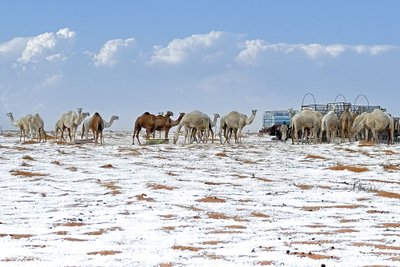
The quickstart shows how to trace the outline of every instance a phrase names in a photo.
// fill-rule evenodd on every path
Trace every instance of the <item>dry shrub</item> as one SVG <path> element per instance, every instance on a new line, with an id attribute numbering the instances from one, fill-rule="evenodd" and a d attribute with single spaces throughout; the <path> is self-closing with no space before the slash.
<path id="1" fill-rule="evenodd" d="M 176 189 L 175 187 L 164 185 L 158 184 L 152 183 L 154 184 L 148 184 L 147 186 L 153 189 L 154 190 L 172 190 Z"/>
<path id="2" fill-rule="evenodd" d="M 259 212 L 253 212 L 250 214 L 254 217 L 263 218 L 269 218 L 270 216 L 266 214 Z"/>
<path id="3" fill-rule="evenodd" d="M 214 154 L 219 157 L 227 157 L 227 154 L 223 152 L 219 152 L 219 153 Z"/>
<path id="4" fill-rule="evenodd" d="M 161 228 L 163 231 L 170 232 L 175 230 L 177 228 L 174 226 L 165 226 Z"/>
<path id="5" fill-rule="evenodd" d="M 247 227 L 240 225 L 227 225 L 229 226 L 225 226 L 225 228 L 230 229 L 246 229 Z"/>
<path id="6" fill-rule="evenodd" d="M 348 233 L 359 232 L 359 231 L 354 229 L 348 228 L 344 228 L 340 229 L 334 231 L 337 233 Z"/>
<path id="7" fill-rule="evenodd" d="M 322 156 L 310 154 L 306 156 L 306 159 L 324 159 L 325 161 L 326 158 Z"/>
<path id="8" fill-rule="evenodd" d="M 393 198 L 400 199 L 400 195 L 399 193 L 395 193 L 384 191 L 377 190 L 373 190 L 372 192 L 377 194 L 379 196 L 389 198 Z"/>
<path id="9" fill-rule="evenodd" d="M 121 187 L 117 186 L 114 181 L 106 182 L 102 182 L 101 180 L 97 180 L 98 183 L 102 186 L 110 190 L 111 190 L 111 194 L 114 196 L 120 194 L 122 194 L 121 190 L 120 192 Z"/>
<path id="10" fill-rule="evenodd" d="M 101 168 L 116 168 L 111 164 L 106 164 L 101 166 L 99 167 Z"/>
<path id="11" fill-rule="evenodd" d="M 69 167 L 67 169 L 73 172 L 76 172 L 77 170 L 77 168 L 73 166 Z"/>
<path id="12" fill-rule="evenodd" d="M 34 161 L 34 159 L 28 155 L 24 155 L 22 158 L 22 159 L 32 161 Z"/>
<path id="13" fill-rule="evenodd" d="M 390 164 L 389 165 L 385 165 L 383 166 L 384 170 L 390 172 L 399 171 L 400 169 L 400 167 L 398 165 L 394 165 Z"/>
<path id="14" fill-rule="evenodd" d="M 21 167 L 31 167 L 33 166 L 25 162 L 23 162 L 22 164 L 21 162 Z"/>
<path id="15" fill-rule="evenodd" d="M 74 242 L 85 242 L 89 240 L 86 239 L 74 238 L 66 237 L 68 238 L 64 238 L 64 240 Z"/>
<path id="16" fill-rule="evenodd" d="M 0 237 L 6 237 L 8 236 L 12 238 L 13 239 L 17 239 L 30 238 L 34 236 L 30 234 L 0 234 Z"/>
<path id="17" fill-rule="evenodd" d="M 303 184 L 299 184 L 301 185 L 295 184 L 295 186 L 303 190 L 308 190 L 312 188 L 314 186 Z"/>
<path id="18" fill-rule="evenodd" d="M 50 174 L 40 173 L 33 172 L 18 170 L 11 170 L 10 173 L 15 176 L 32 177 L 36 177 L 47 176 Z"/>
<path id="19" fill-rule="evenodd" d="M 217 245 L 227 243 L 224 241 L 205 241 L 200 244 L 204 245 Z"/>
<path id="20" fill-rule="evenodd" d="M 388 228 L 400 228 L 400 222 L 396 222 L 398 223 L 384 223 L 379 226 L 379 227 Z"/>
<path id="21" fill-rule="evenodd" d="M 348 171 L 360 173 L 361 172 L 365 172 L 369 171 L 369 169 L 365 167 L 350 166 L 340 165 L 336 165 L 338 166 L 334 166 L 327 168 L 330 170 L 348 170 Z"/>
<path id="22" fill-rule="evenodd" d="M 80 227 L 85 225 L 85 223 L 81 222 L 69 221 L 71 222 L 61 223 L 56 224 L 53 226 L 59 227 L 57 226 L 68 227 Z"/>
<path id="23" fill-rule="evenodd" d="M 213 219 L 230 219 L 230 217 L 222 213 L 214 212 L 211 212 L 207 213 L 208 218 Z"/>
<path id="24" fill-rule="evenodd" d="M 386 155 L 390 155 L 399 154 L 397 152 L 390 150 L 383 150 L 383 151 Z"/>
<path id="25" fill-rule="evenodd" d="M 355 242 L 351 244 L 356 247 L 363 247 L 367 246 L 369 247 L 373 247 L 377 249 L 388 250 L 400 250 L 400 247 L 396 246 L 389 246 L 385 244 L 378 244 L 362 242 Z"/>
<path id="26" fill-rule="evenodd" d="M 324 255 L 322 254 L 317 254 L 310 252 L 307 253 L 303 252 L 292 252 L 291 255 L 295 255 L 302 258 L 305 257 L 316 260 L 330 259 L 339 260 L 339 258 L 335 256 Z"/>
<path id="27" fill-rule="evenodd" d="M 51 164 L 58 165 L 60 166 L 62 164 L 58 161 L 52 161 Z"/>
<path id="28" fill-rule="evenodd" d="M 160 262 L 159 267 L 172 267 L 175 266 L 171 263 L 161 263 Z"/>
<path id="29" fill-rule="evenodd" d="M 261 178 L 257 177 L 256 179 L 263 182 L 273 182 L 273 180 L 265 178 Z"/>
<path id="30" fill-rule="evenodd" d="M 191 246 L 182 246 L 174 245 L 172 248 L 172 249 L 177 250 L 187 250 L 195 252 L 197 252 L 201 250 L 201 248 L 199 248 Z"/>
<path id="31" fill-rule="evenodd" d="M 171 171 L 170 170 L 167 174 L 171 176 L 178 176 L 178 174 L 174 173 Z"/>
<path id="32" fill-rule="evenodd" d="M 359 205 L 355 205 L 355 204 L 353 205 L 343 205 L 325 206 L 310 206 L 304 207 L 301 209 L 308 211 L 317 211 L 321 209 L 335 208 L 338 209 L 356 209 L 365 206 Z"/>
<path id="33" fill-rule="evenodd" d="M 177 217 L 177 215 L 171 214 L 167 214 L 163 215 L 159 215 L 160 217 L 166 220 L 173 219 Z"/>
<path id="34" fill-rule="evenodd" d="M 102 251 L 88 252 L 87 255 L 98 255 L 105 256 L 114 255 L 122 253 L 121 251 L 108 250 L 104 250 Z"/>
<path id="35" fill-rule="evenodd" d="M 268 266 L 273 264 L 273 261 L 258 261 L 258 263 L 256 264 L 263 266 Z"/>
<path id="36" fill-rule="evenodd" d="M 216 203 L 224 203 L 225 201 L 226 200 L 222 199 L 216 197 L 208 196 L 210 197 L 206 197 L 201 199 L 195 200 L 198 202 Z"/>
<path id="37" fill-rule="evenodd" d="M 373 142 L 371 141 L 360 141 L 358 145 L 360 147 L 369 147 L 377 145 Z"/>
<path id="38" fill-rule="evenodd" d="M 148 196 L 145 194 L 140 194 L 142 195 L 137 195 L 135 196 L 138 201 L 154 202 L 154 199 L 150 197 L 146 197 Z"/>

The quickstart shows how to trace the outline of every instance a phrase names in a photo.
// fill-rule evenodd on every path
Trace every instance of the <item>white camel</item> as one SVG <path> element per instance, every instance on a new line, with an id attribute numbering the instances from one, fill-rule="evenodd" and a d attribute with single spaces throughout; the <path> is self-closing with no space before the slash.
<path id="1" fill-rule="evenodd" d="M 379 132 L 386 130 L 388 131 L 388 144 L 393 144 L 394 136 L 394 119 L 388 114 L 379 109 L 375 109 L 374 111 L 364 116 L 360 123 L 351 129 L 351 136 L 354 136 L 363 129 L 365 128 L 369 129 L 372 133 L 373 140 L 376 144 L 379 142 L 378 135 Z M 368 136 L 366 136 L 366 140 L 368 140 Z"/>
<path id="2" fill-rule="evenodd" d="M 210 122 L 209 129 L 209 133 L 211 133 L 212 141 L 213 144 L 214 140 L 214 132 L 212 128 L 216 125 L 218 118 L 220 118 L 220 116 L 218 113 L 214 113 L 213 115 L 213 119 L 212 121 L 209 116 L 209 120 Z M 199 133 L 198 134 L 196 130 L 197 129 L 193 129 L 192 134 L 192 138 L 199 141 L 203 141 L 203 143 L 205 138 L 204 135 L 204 131 L 203 131 Z M 196 138 L 196 132 L 198 135 Z"/>
<path id="3" fill-rule="evenodd" d="M 369 112 L 364 112 L 359 115 L 356 116 L 353 121 L 351 131 L 352 132 L 354 131 L 353 128 L 355 129 L 355 128 L 363 119 L 368 113 Z M 358 136 L 361 141 L 362 140 L 368 141 L 365 139 L 368 135 L 369 128 L 364 127 L 364 131 L 363 133 L 360 129 L 359 133 L 357 134 L 356 135 L 356 139 Z M 360 134 L 359 136 L 357 135 L 359 134 Z"/>
<path id="4" fill-rule="evenodd" d="M 82 125 L 81 138 L 82 139 L 83 139 L 84 135 L 86 140 L 88 139 L 88 135 L 91 124 L 92 126 L 93 117 L 94 115 L 85 120 Z M 108 128 L 112 126 L 112 125 L 115 120 L 119 120 L 119 117 L 113 114 L 108 122 L 104 121 L 104 128 Z M 94 135 L 94 132 L 93 133 Z"/>
<path id="5" fill-rule="evenodd" d="M 220 138 L 220 142 L 222 143 L 222 131 L 225 138 L 224 144 L 226 142 L 230 143 L 229 142 L 233 131 L 235 138 L 235 143 L 241 143 L 242 133 L 243 128 L 247 125 L 250 125 L 254 120 L 257 110 L 252 110 L 252 114 L 248 117 L 247 115 L 240 113 L 236 111 L 232 111 L 223 117 L 220 122 L 220 130 L 219 134 Z"/>
<path id="6" fill-rule="evenodd" d="M 57 132 L 60 128 L 61 132 L 61 138 L 63 138 L 63 133 L 64 129 L 68 129 L 68 135 L 70 139 L 70 143 L 75 141 L 75 137 L 76 129 L 85 118 L 91 114 L 87 113 L 82 113 L 82 108 L 77 108 L 78 113 L 71 111 L 70 111 L 62 115 L 60 119 L 57 121 L 55 129 L 55 134 L 57 138 Z"/>
<path id="7" fill-rule="evenodd" d="M 26 135 L 29 130 L 29 123 L 26 117 L 21 117 L 20 119 L 16 120 L 14 119 L 13 114 L 12 112 L 9 113 L 6 114 L 6 115 L 10 120 L 10 121 L 13 125 L 19 129 L 20 135 L 20 141 L 21 141 L 23 137 L 24 142 L 25 140 Z"/>
<path id="8" fill-rule="evenodd" d="M 315 144 L 317 143 L 318 139 L 318 130 L 320 129 L 321 125 L 322 118 L 322 114 L 313 110 L 309 110 L 307 109 L 300 112 L 294 115 L 291 120 L 292 138 L 292 144 L 298 143 L 298 131 L 301 130 L 301 134 L 302 144 L 304 144 L 304 138 L 309 143 L 307 130 L 310 130 Z"/>
<path id="9" fill-rule="evenodd" d="M 197 132 L 201 132 L 204 131 L 204 137 L 206 138 L 202 141 L 207 143 L 209 134 L 210 120 L 209 116 L 197 110 L 193 111 L 185 114 L 179 124 L 178 124 L 174 139 L 174 143 L 175 145 L 178 140 L 180 131 L 183 126 L 184 126 L 185 130 L 185 139 L 184 143 L 187 143 L 186 142 L 189 137 L 189 143 L 193 143 L 192 132 L 195 128 Z"/>
<path id="10" fill-rule="evenodd" d="M 45 142 L 47 139 L 47 137 L 44 128 L 44 122 L 40 115 L 37 113 L 34 115 L 30 115 L 32 114 L 27 115 L 26 117 L 28 121 L 30 130 L 32 131 L 33 129 L 36 133 L 36 137 L 38 141 L 40 143 L 43 137 Z"/>
<path id="11" fill-rule="evenodd" d="M 338 116 L 334 113 L 334 110 L 332 110 L 323 116 L 321 124 L 321 133 L 322 135 L 325 130 L 326 134 L 326 138 L 328 143 L 330 143 L 331 139 L 334 142 L 338 128 L 339 122 Z"/>

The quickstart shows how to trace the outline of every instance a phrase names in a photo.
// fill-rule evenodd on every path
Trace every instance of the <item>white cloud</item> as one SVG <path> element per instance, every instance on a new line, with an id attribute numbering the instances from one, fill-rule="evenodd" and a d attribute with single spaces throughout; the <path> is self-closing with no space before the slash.
<path id="1" fill-rule="evenodd" d="M 41 82 L 40 87 L 43 88 L 50 88 L 55 86 L 62 80 L 63 76 L 63 74 L 61 73 L 56 73 L 58 74 L 54 74 L 46 76 L 44 80 Z"/>
<path id="2" fill-rule="evenodd" d="M 249 64 L 256 64 L 258 58 L 262 55 L 264 51 L 270 51 L 284 53 L 289 54 L 287 53 L 301 52 L 303 53 L 312 59 L 318 59 L 324 57 L 328 57 L 335 58 L 348 51 L 354 51 L 359 54 L 367 53 L 374 56 L 383 53 L 396 50 L 400 50 L 400 47 L 389 45 L 374 45 L 370 46 L 364 45 L 343 45 L 341 44 L 325 45 L 315 43 L 313 44 L 291 44 L 281 43 L 271 44 L 263 40 L 247 40 L 244 44 L 244 49 L 238 53 L 237 58 L 236 56 L 237 61 Z"/>
<path id="3" fill-rule="evenodd" d="M 76 33 L 66 28 L 63 29 L 61 29 L 56 33 L 50 32 L 46 32 L 34 37 L 29 39 L 24 50 L 23 51 L 21 56 L 16 60 L 20 63 L 24 64 L 31 63 L 35 63 L 39 62 L 43 60 L 53 59 L 52 55 L 60 54 L 59 51 L 63 51 L 66 46 L 75 39 Z"/>
<path id="4" fill-rule="evenodd" d="M 103 66 L 108 67 L 112 67 L 119 61 L 118 57 L 121 52 L 124 48 L 128 48 L 134 46 L 135 42 L 135 38 L 129 38 L 124 40 L 122 39 L 116 39 L 107 41 L 100 50 L 99 53 L 93 56 L 94 65 L 98 67 Z"/>
<path id="5" fill-rule="evenodd" d="M 2 43 L 0 43 L 0 55 L 17 54 L 21 53 L 25 47 L 29 39 L 30 38 L 19 37 L 15 37 L 9 41 Z"/>
<path id="6" fill-rule="evenodd" d="M 218 55 L 220 51 L 224 50 L 223 46 L 226 42 L 229 37 L 235 36 L 225 32 L 217 31 L 212 31 L 206 34 L 197 34 L 181 39 L 175 39 L 169 43 L 166 47 L 159 46 L 155 46 L 154 49 L 155 50 L 151 58 L 150 63 L 156 63 L 179 64 L 183 62 L 190 56 L 197 53 L 202 53 L 205 58 L 213 58 L 209 55 Z"/>

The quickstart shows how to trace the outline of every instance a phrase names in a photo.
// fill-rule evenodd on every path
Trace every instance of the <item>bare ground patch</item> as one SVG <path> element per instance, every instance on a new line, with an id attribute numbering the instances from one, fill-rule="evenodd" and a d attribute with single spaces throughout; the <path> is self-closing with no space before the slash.
<path id="1" fill-rule="evenodd" d="M 150 188 L 154 190 L 172 190 L 176 189 L 175 187 L 159 184 L 153 183 L 149 183 L 151 184 L 146 185 Z"/>
<path id="2" fill-rule="evenodd" d="M 393 198 L 400 199 L 400 194 L 398 193 L 388 192 L 386 191 L 376 190 L 371 191 L 377 195 L 377 196 L 389 198 Z"/>
<path id="3" fill-rule="evenodd" d="M 42 177 L 47 176 L 50 174 L 44 173 L 34 172 L 19 170 L 11 170 L 10 173 L 15 176 L 32 177 Z"/>
<path id="4" fill-rule="evenodd" d="M 223 199 L 211 196 L 210 196 L 208 197 L 207 197 L 196 200 L 198 202 L 216 203 L 223 203 L 226 201 Z"/>
<path id="5" fill-rule="evenodd" d="M 339 165 L 335 166 L 331 166 L 326 169 L 338 171 L 343 170 L 348 170 L 348 171 L 360 173 L 361 172 L 365 172 L 369 171 L 369 169 L 365 167 L 356 166 L 352 166 L 348 165 L 349 166 L 343 165 Z"/>
<path id="6" fill-rule="evenodd" d="M 118 254 L 122 253 L 121 251 L 109 250 L 104 250 L 100 251 L 88 252 L 87 255 L 94 255 L 109 256 Z"/>

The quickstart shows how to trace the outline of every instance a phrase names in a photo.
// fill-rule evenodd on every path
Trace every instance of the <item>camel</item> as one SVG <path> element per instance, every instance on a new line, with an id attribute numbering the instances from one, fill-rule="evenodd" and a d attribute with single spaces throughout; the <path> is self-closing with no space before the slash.
<path id="1" fill-rule="evenodd" d="M 86 141 L 88 139 L 88 135 L 90 126 L 92 123 L 93 116 L 89 118 L 88 118 L 83 122 L 82 126 L 81 137 L 82 140 L 85 135 L 85 137 Z M 115 115 L 112 115 L 109 121 L 107 122 L 103 120 L 104 124 L 104 128 L 108 128 L 112 126 L 112 125 L 115 120 L 119 120 L 119 117 Z M 93 134 L 94 136 L 94 131 Z"/>
<path id="2" fill-rule="evenodd" d="M 90 115 L 88 112 L 82 113 L 82 108 L 77 108 L 78 113 L 71 111 L 68 112 L 62 115 L 60 119 L 57 121 L 55 129 L 55 135 L 57 139 L 57 131 L 61 129 L 61 139 L 63 139 L 63 133 L 64 129 L 68 129 L 68 135 L 70 139 L 70 143 L 75 141 L 75 135 L 77 127 L 78 127 L 86 117 Z"/>
<path id="3" fill-rule="evenodd" d="M 327 114 L 326 113 L 322 119 L 321 126 L 321 133 L 322 135 L 325 130 L 326 134 L 326 139 L 329 144 L 332 139 L 334 142 L 336 135 L 336 133 L 338 128 L 339 120 L 337 116 L 334 112 L 334 110 L 330 110 Z"/>
<path id="4" fill-rule="evenodd" d="M 13 114 L 12 112 L 8 113 L 6 115 L 10 120 L 10 121 L 15 127 L 19 128 L 20 134 L 20 143 L 23 137 L 24 142 L 25 140 L 26 134 L 29 130 L 29 123 L 26 117 L 21 117 L 20 119 L 16 120 L 14 119 Z"/>
<path id="5" fill-rule="evenodd" d="M 388 132 L 388 144 L 393 144 L 394 136 L 394 119 L 388 114 L 379 109 L 375 109 L 374 111 L 370 113 L 365 115 L 363 119 L 356 125 L 351 129 L 351 136 L 354 136 L 363 129 L 365 128 L 369 129 L 372 133 L 372 137 L 374 142 L 379 143 L 378 134 L 380 131 L 387 130 Z M 366 140 L 368 140 L 368 136 L 366 136 Z M 368 134 L 367 130 L 365 134 Z"/>
<path id="6" fill-rule="evenodd" d="M 193 129 L 196 129 L 196 131 L 200 132 L 204 131 L 204 138 L 203 142 L 207 143 L 209 134 L 210 120 L 210 118 L 205 114 L 197 110 L 185 114 L 182 119 L 180 123 L 178 124 L 174 139 L 174 143 L 175 145 L 179 137 L 180 130 L 184 125 L 185 129 L 185 139 L 184 143 L 187 143 L 186 142 L 189 137 L 189 143 L 193 143 L 192 133 Z"/>
<path id="7" fill-rule="evenodd" d="M 216 124 L 219 117 L 221 116 L 217 113 L 214 113 L 213 116 L 213 120 L 212 120 L 209 118 L 210 123 L 209 128 L 209 133 L 211 133 L 212 141 L 213 144 L 214 140 L 214 131 L 212 129 Z M 195 129 L 193 129 L 192 134 L 192 138 L 195 140 L 199 140 L 197 141 L 204 140 L 204 131 L 198 133 L 198 139 L 196 136 L 197 130 Z"/>
<path id="8" fill-rule="evenodd" d="M 322 118 L 322 114 L 313 110 L 307 110 L 303 110 L 292 117 L 290 127 L 292 130 L 291 134 L 292 136 L 292 144 L 298 143 L 298 131 L 301 130 L 301 134 L 302 144 L 304 144 L 304 140 L 305 138 L 309 144 L 308 138 L 308 134 L 307 129 L 311 131 L 311 135 L 314 140 L 314 144 L 316 144 L 318 140 L 318 130 L 320 129 L 321 125 Z"/>
<path id="9" fill-rule="evenodd" d="M 105 126 L 104 120 L 102 118 L 99 113 L 96 112 L 91 118 L 91 122 L 89 126 L 89 127 L 93 132 L 94 138 L 94 142 L 97 143 L 98 143 L 98 139 L 100 136 L 100 143 L 103 144 L 103 135 L 102 133 Z"/>
<path id="10" fill-rule="evenodd" d="M 363 119 L 368 113 L 369 112 L 364 112 L 359 115 L 357 115 L 354 119 L 353 124 L 352 122 L 352 127 L 350 131 L 351 132 L 353 132 L 355 128 Z M 359 135 L 357 134 L 355 135 L 356 139 L 364 140 L 367 141 L 367 139 L 365 139 L 368 135 L 368 131 L 370 130 L 364 127 L 364 132 L 359 131 Z M 361 138 L 358 138 L 359 137 Z"/>
<path id="11" fill-rule="evenodd" d="M 154 139 L 155 136 L 155 131 L 157 128 L 163 130 L 164 130 L 167 124 L 168 132 L 171 127 L 171 121 L 170 117 L 174 115 L 171 111 L 168 111 L 164 116 L 162 115 L 157 115 L 151 114 L 148 112 L 143 113 L 142 115 L 137 118 L 134 125 L 133 136 L 132 144 L 134 145 L 134 143 L 135 135 L 137 139 L 140 146 L 142 144 L 141 143 L 139 139 L 139 134 L 142 128 L 146 128 L 146 138 L 149 138 L 152 133 Z M 166 131 L 166 137 L 168 133 Z"/>
<path id="12" fill-rule="evenodd" d="M 240 113 L 236 111 L 232 111 L 226 115 L 222 118 L 221 119 L 220 124 L 221 126 L 219 136 L 220 134 L 220 140 L 222 144 L 222 129 L 224 132 L 225 142 L 230 142 L 230 140 L 232 132 L 234 133 L 235 139 L 235 143 L 241 143 L 242 133 L 243 128 L 247 125 L 251 124 L 254 120 L 257 110 L 252 110 L 252 114 L 248 117 L 244 114 Z"/>
<path id="13" fill-rule="evenodd" d="M 339 120 L 341 133 L 341 141 L 342 143 L 346 140 L 345 139 L 347 135 L 349 139 L 349 142 L 351 142 L 351 136 L 350 131 L 353 123 L 354 117 L 352 113 L 349 108 L 346 108 L 344 112 L 341 115 Z"/>
<path id="14" fill-rule="evenodd" d="M 44 124 L 43 120 L 37 112 L 34 116 L 30 114 L 26 116 L 31 130 L 33 129 L 36 133 L 36 136 L 38 140 L 38 142 L 41 142 L 42 138 L 43 137 L 44 137 L 44 141 L 47 141 L 47 137 L 46 133 L 44 129 Z"/>
<path id="15" fill-rule="evenodd" d="M 167 111 L 165 115 L 159 115 L 155 116 L 155 128 L 153 132 L 153 138 L 155 138 L 155 131 L 165 131 L 165 139 L 169 139 L 168 138 L 169 131 L 172 126 L 172 121 L 170 117 L 173 116 L 173 112 L 169 111 Z"/>

